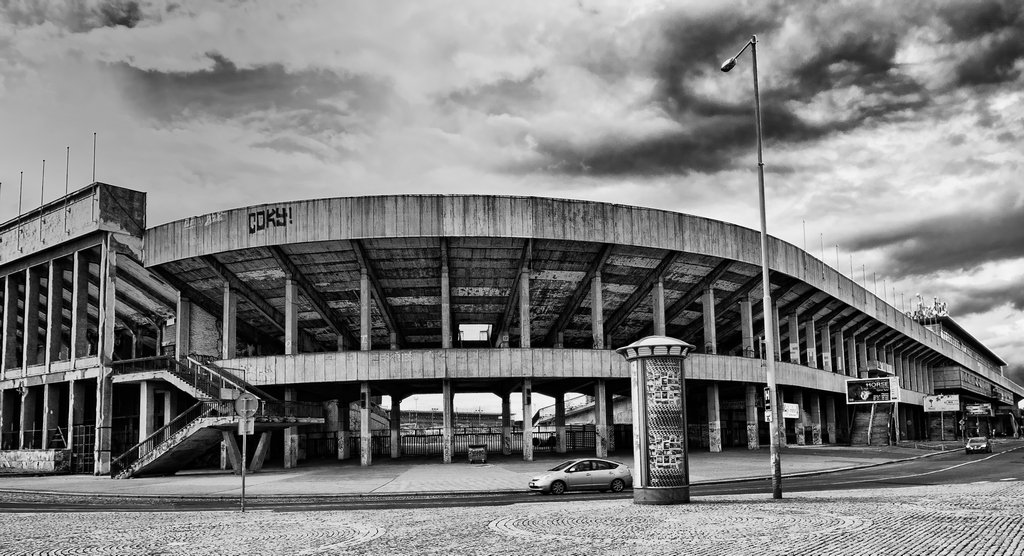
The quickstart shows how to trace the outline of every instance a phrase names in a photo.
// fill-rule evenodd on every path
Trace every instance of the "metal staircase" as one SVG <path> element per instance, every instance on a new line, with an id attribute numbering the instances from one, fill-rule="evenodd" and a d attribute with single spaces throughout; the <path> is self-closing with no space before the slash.
<path id="1" fill-rule="evenodd" d="M 891 445 L 891 427 L 893 404 L 889 403 L 875 403 L 868 405 L 854 405 L 850 437 L 852 445 Z"/>

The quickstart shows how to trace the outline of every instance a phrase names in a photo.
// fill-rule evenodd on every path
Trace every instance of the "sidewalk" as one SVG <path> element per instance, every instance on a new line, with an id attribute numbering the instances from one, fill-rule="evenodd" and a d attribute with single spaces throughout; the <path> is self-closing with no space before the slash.
<path id="1" fill-rule="evenodd" d="M 246 477 L 246 495 L 254 497 L 386 495 L 466 492 L 475 493 L 526 490 L 529 479 L 565 459 L 590 455 L 537 453 L 533 462 L 524 462 L 516 456 L 489 455 L 488 464 L 469 464 L 462 457 L 451 464 L 441 464 L 437 458 L 377 458 L 370 467 L 360 467 L 358 460 L 301 462 L 295 469 L 268 468 Z M 170 477 L 148 477 L 120 480 L 85 475 L 29 476 L 0 475 L 0 491 L 24 491 L 99 496 L 238 497 L 241 490 L 241 478 L 228 472 L 204 470 L 182 472 Z M 925 446 L 917 447 L 790 446 L 783 449 L 781 456 L 783 475 L 833 471 L 855 467 L 865 467 L 941 453 L 939 444 Z M 690 483 L 695 484 L 759 478 L 770 476 L 769 450 L 765 446 L 759 450 L 730 449 L 716 454 L 700 451 L 690 453 Z M 632 455 L 615 454 L 610 458 L 633 466 Z M 960 443 L 946 442 L 944 448 L 960 450 Z"/>

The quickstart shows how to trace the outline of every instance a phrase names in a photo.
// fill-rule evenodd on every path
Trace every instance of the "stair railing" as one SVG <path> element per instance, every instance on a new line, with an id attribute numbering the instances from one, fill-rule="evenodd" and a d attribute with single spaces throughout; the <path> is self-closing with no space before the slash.
<path id="1" fill-rule="evenodd" d="M 201 400 L 180 414 L 167 424 L 155 431 L 143 440 L 120 455 L 111 462 L 111 477 L 116 477 L 153 451 L 162 444 L 173 438 L 175 434 L 188 427 L 195 422 L 212 414 L 233 414 L 234 410 L 231 404 L 214 400 Z"/>
<path id="2" fill-rule="evenodd" d="M 214 400 L 219 399 L 220 386 L 209 374 L 197 372 L 171 356 L 158 356 L 117 361 L 111 364 L 113 374 L 131 374 L 136 372 L 161 371 L 170 373 L 203 395 L 198 397 L 203 397 Z"/>
<path id="3" fill-rule="evenodd" d="M 193 372 L 208 377 L 211 382 L 217 384 L 218 389 L 228 387 L 247 391 L 254 394 L 261 399 L 275 401 L 276 399 L 263 391 L 225 369 L 221 368 L 211 361 L 205 361 L 198 357 L 189 355 L 186 359 L 187 365 Z"/>

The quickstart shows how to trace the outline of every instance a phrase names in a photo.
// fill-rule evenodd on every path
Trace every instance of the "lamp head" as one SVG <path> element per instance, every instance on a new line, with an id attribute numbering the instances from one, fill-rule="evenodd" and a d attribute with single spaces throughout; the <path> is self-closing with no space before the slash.
<path id="1" fill-rule="evenodd" d="M 720 68 L 722 72 L 728 72 L 736 65 L 737 59 L 734 57 L 728 59 L 722 64 Z"/>

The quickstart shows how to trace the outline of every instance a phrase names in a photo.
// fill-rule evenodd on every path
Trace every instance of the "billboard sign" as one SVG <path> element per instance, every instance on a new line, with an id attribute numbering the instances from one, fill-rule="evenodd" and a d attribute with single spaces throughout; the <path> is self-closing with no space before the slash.
<path id="1" fill-rule="evenodd" d="M 991 416 L 992 412 L 992 407 L 991 403 L 981 403 L 977 404 L 969 404 L 965 405 L 965 412 L 969 415 L 979 415 Z"/>
<path id="2" fill-rule="evenodd" d="M 886 403 L 899 401 L 899 383 L 897 377 L 884 377 L 882 378 L 854 379 L 847 379 L 847 404 L 857 404 Z"/>
<path id="3" fill-rule="evenodd" d="M 783 403 L 783 419 L 796 419 L 800 418 L 800 414 L 799 405 L 795 403 Z"/>
<path id="4" fill-rule="evenodd" d="M 960 410 L 960 401 L 958 393 L 950 395 L 942 395 L 924 396 L 923 403 L 925 412 L 955 412 Z"/>

